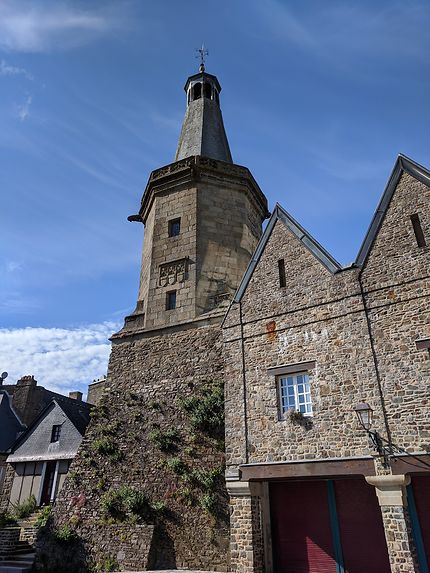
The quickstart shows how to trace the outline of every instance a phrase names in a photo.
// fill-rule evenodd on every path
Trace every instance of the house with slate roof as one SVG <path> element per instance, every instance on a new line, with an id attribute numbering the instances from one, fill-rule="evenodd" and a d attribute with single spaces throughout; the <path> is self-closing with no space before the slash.
<path id="1" fill-rule="evenodd" d="M 18 440 L 6 461 L 9 467 L 9 478 L 10 488 L 8 496 L 8 503 L 14 505 L 21 503 L 28 499 L 31 495 L 35 496 L 38 506 L 49 504 L 54 501 L 63 484 L 69 469 L 70 464 L 76 454 L 90 419 L 90 405 L 81 401 L 58 397 L 51 400 L 22 436 Z"/>

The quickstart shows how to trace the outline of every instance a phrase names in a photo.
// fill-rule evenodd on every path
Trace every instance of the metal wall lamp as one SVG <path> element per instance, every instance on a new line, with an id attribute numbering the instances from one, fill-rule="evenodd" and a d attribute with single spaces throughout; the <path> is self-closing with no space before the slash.
<path id="1" fill-rule="evenodd" d="M 373 444 L 374 448 L 382 458 L 382 464 L 384 468 L 390 468 L 390 458 L 393 454 L 392 444 L 387 440 L 386 440 L 376 431 L 370 429 L 373 421 L 373 410 L 367 402 L 359 402 L 353 409 L 355 412 L 361 426 L 368 434 Z M 388 445 L 384 446 L 384 441 Z"/>
<path id="2" fill-rule="evenodd" d="M 384 468 L 390 468 L 390 459 L 398 457 L 400 454 L 419 462 L 421 466 L 424 466 L 430 468 L 430 464 L 429 464 L 415 455 L 411 454 L 401 447 L 396 445 L 390 440 L 385 439 L 376 431 L 370 429 L 373 421 L 373 410 L 367 402 L 359 402 L 353 409 L 355 412 L 361 426 L 368 434 L 372 442 L 375 449 L 382 458 L 382 463 Z M 411 465 L 417 465 L 410 462 Z"/>

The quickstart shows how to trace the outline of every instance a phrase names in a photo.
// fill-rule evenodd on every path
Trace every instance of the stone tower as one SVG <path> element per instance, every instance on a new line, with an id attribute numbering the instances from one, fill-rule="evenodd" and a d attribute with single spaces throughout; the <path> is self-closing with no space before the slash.
<path id="1" fill-rule="evenodd" d="M 233 164 L 220 110 L 219 97 L 221 87 L 216 77 L 201 70 L 186 81 L 187 108 L 174 162 L 151 173 L 138 212 L 128 220 L 144 222 L 145 228 L 138 299 L 135 311 L 125 319 L 124 327 L 112 337 L 112 347 L 105 390 L 96 415 L 88 428 L 81 450 L 72 466 L 73 481 L 67 481 L 57 500 L 53 523 L 55 527 L 72 523 L 84 550 L 71 560 L 72 572 L 85 571 L 81 557 L 102 568 L 106 554 L 124 570 L 164 569 L 227 570 L 229 559 L 229 526 L 228 499 L 224 479 L 223 383 L 225 369 L 220 325 L 228 305 L 246 269 L 260 236 L 262 222 L 267 215 L 267 201 L 247 168 Z M 128 519 L 129 510 L 109 512 L 110 502 L 125 487 L 145 497 L 148 509 L 145 515 Z M 65 561 L 64 551 L 53 539 L 50 544 L 45 544 L 40 556 L 54 567 Z M 78 510 L 72 505 L 75 499 L 83 500 Z M 217 430 L 208 422 L 217 419 Z M 198 407 L 197 417 L 189 410 Z"/>
<path id="2" fill-rule="evenodd" d="M 220 85 L 216 77 L 201 69 L 199 73 L 189 77 L 184 88 L 187 95 L 187 107 L 176 153 L 175 162 L 152 172 L 143 196 L 139 213 L 128 219 L 144 222 L 145 230 L 138 301 L 135 313 L 126 319 L 125 330 L 150 329 L 187 323 L 201 319 L 221 306 L 232 297 L 251 257 L 261 233 L 261 223 L 267 215 L 267 201 L 256 182 L 247 168 L 233 164 L 220 107 Z"/>

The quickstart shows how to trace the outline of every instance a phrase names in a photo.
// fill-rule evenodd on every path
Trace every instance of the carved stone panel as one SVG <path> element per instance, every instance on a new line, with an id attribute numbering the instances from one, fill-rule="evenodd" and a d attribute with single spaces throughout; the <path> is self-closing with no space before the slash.
<path id="1" fill-rule="evenodd" d="M 175 283 L 182 282 L 186 279 L 188 258 L 185 258 L 165 263 L 159 266 L 159 286 L 166 287 L 164 286 L 174 285 Z"/>

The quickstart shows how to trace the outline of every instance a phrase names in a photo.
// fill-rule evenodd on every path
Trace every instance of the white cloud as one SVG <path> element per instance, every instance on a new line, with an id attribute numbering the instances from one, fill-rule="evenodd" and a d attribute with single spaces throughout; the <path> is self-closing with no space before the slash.
<path id="1" fill-rule="evenodd" d="M 120 328 L 120 324 L 113 322 L 100 323 L 73 328 L 36 328 L 30 327 L 14 329 L 0 329 L 0 371 L 9 371 L 8 383 L 12 384 L 22 376 L 28 374 L 33 374 L 40 385 L 53 391 L 66 394 L 70 391 L 79 389 L 86 393 L 88 383 L 106 373 L 110 347 L 109 337 Z"/>
<path id="2" fill-rule="evenodd" d="M 3 0 L 0 4 L 0 47 L 6 50 L 22 52 L 44 52 L 56 49 L 67 49 L 80 46 L 113 29 L 118 27 L 122 21 L 121 14 L 111 6 L 106 5 L 97 10 L 84 10 L 64 1 L 50 2 L 46 0 L 32 1 Z"/>
<path id="3" fill-rule="evenodd" d="M 26 120 L 30 113 L 30 108 L 32 101 L 32 96 L 28 95 L 25 100 L 23 104 L 17 106 L 17 113 L 20 120 L 22 121 Z"/>
<path id="4" fill-rule="evenodd" d="M 27 71 L 23 68 L 18 67 L 10 65 L 4 60 L 0 60 L 0 76 L 16 76 L 21 75 L 25 76 L 28 80 L 34 80 L 34 76 Z"/>

